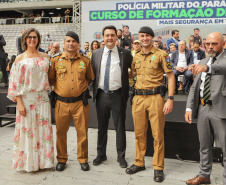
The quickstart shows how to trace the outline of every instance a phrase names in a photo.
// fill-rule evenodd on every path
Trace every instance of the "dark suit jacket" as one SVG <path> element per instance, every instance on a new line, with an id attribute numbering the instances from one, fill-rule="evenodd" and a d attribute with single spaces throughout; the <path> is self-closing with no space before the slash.
<path id="1" fill-rule="evenodd" d="M 3 36 L 4 35 L 0 35 L 0 59 L 5 59 L 6 56 L 5 53 L 3 46 L 7 45 L 6 44 L 6 42 Z"/>
<path id="2" fill-rule="evenodd" d="M 199 49 L 198 51 L 197 60 L 200 60 L 206 58 L 205 56 L 205 52 L 203 50 Z M 194 54 L 193 50 L 191 51 L 192 53 L 193 58 L 194 58 Z"/>
<path id="3" fill-rule="evenodd" d="M 133 58 L 131 54 L 131 51 L 117 46 L 120 60 L 121 73 L 122 91 L 122 98 L 125 102 L 128 100 L 129 90 L 128 71 L 128 69 L 129 67 L 130 69 Z M 97 93 L 98 87 L 101 63 L 104 47 L 98 49 L 93 51 L 92 56 L 92 60 L 91 58 L 94 74 L 95 74 L 95 78 L 93 82 L 93 101 L 95 101 Z"/>
<path id="4" fill-rule="evenodd" d="M 126 38 L 121 38 L 120 41 L 120 47 L 126 48 L 125 47 L 125 46 L 129 46 L 129 43 L 124 39 Z"/>
<path id="5" fill-rule="evenodd" d="M 175 50 L 177 51 L 173 51 L 170 59 L 171 63 L 174 69 L 176 67 L 178 62 L 179 56 L 179 50 Z M 191 66 L 189 65 L 193 64 L 193 57 L 192 52 L 191 52 L 187 50 L 185 50 L 185 57 L 187 62 L 187 66 Z"/>
<path id="6" fill-rule="evenodd" d="M 170 52 L 170 45 L 171 43 L 175 43 L 176 45 L 177 50 L 178 48 L 178 43 L 176 43 L 174 39 L 172 37 L 168 40 L 167 41 L 167 47 Z M 179 38 L 178 41 L 179 42 L 180 42 Z"/>

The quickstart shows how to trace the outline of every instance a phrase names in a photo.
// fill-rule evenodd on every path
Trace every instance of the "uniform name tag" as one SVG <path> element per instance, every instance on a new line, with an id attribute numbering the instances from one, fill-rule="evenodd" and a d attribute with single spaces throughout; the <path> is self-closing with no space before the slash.
<path id="1" fill-rule="evenodd" d="M 65 68 L 65 66 L 59 66 L 56 68 L 61 69 Z"/>

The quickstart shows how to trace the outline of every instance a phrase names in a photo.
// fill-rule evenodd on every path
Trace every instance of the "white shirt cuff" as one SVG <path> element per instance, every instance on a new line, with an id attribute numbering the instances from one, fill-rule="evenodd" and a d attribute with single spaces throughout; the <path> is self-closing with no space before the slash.
<path id="1" fill-rule="evenodd" d="M 192 109 L 190 108 L 186 108 L 186 112 L 192 112 Z"/>
<path id="2" fill-rule="evenodd" d="M 206 73 L 210 74 L 211 72 L 211 64 L 207 64 L 209 67 L 209 71 Z"/>

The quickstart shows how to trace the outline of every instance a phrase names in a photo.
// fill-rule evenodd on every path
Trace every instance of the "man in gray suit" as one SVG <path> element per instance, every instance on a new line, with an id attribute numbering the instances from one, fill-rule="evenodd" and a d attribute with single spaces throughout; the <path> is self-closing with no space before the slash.
<path id="1" fill-rule="evenodd" d="M 213 130 L 215 133 L 217 138 L 219 139 L 224 158 L 224 166 L 223 181 L 224 185 L 226 184 L 226 108 L 225 110 L 226 101 L 226 51 L 224 51 L 225 42 L 221 33 L 217 32 L 214 32 L 207 36 L 206 46 L 209 57 L 205 59 L 201 60 L 199 64 L 190 65 L 189 70 L 192 70 L 193 75 L 197 75 L 193 84 L 190 89 L 186 107 L 185 119 L 188 123 L 192 124 L 192 118 L 197 119 L 197 127 L 199 136 L 200 146 L 200 170 L 199 174 L 194 178 L 185 182 L 189 185 L 204 184 L 210 184 L 210 173 L 211 175 L 213 157 L 212 153 L 213 135 Z"/>
<path id="2" fill-rule="evenodd" d="M 16 54 L 18 55 L 22 54 L 24 51 L 22 48 L 22 36 L 25 31 L 25 29 L 22 29 L 21 32 L 21 36 L 19 36 L 16 40 L 16 45 L 18 53 Z"/>

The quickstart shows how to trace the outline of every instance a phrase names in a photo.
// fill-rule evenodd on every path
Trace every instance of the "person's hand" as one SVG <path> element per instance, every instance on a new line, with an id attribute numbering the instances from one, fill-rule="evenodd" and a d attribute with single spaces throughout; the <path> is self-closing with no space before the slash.
<path id="1" fill-rule="evenodd" d="M 188 70 L 188 67 L 184 67 L 183 69 L 182 67 L 182 72 L 180 73 L 182 73 Z"/>
<path id="2" fill-rule="evenodd" d="M 185 116 L 185 121 L 189 123 L 190 125 L 192 122 L 192 112 L 188 111 L 186 111 Z"/>
<path id="3" fill-rule="evenodd" d="M 197 75 L 202 72 L 206 72 L 207 68 L 205 65 L 193 64 L 190 65 L 188 70 L 191 70 L 194 75 Z"/>
<path id="4" fill-rule="evenodd" d="M 171 112 L 172 112 L 173 108 L 173 100 L 169 99 L 168 99 L 163 108 L 163 112 L 165 116 L 167 114 Z"/>
<path id="5" fill-rule="evenodd" d="M 181 73 L 183 72 L 183 69 L 180 67 L 175 67 L 175 71 L 176 70 Z"/>
<path id="6" fill-rule="evenodd" d="M 26 109 L 24 105 L 22 104 L 18 104 L 18 108 L 19 114 L 25 117 L 26 117 Z"/>

